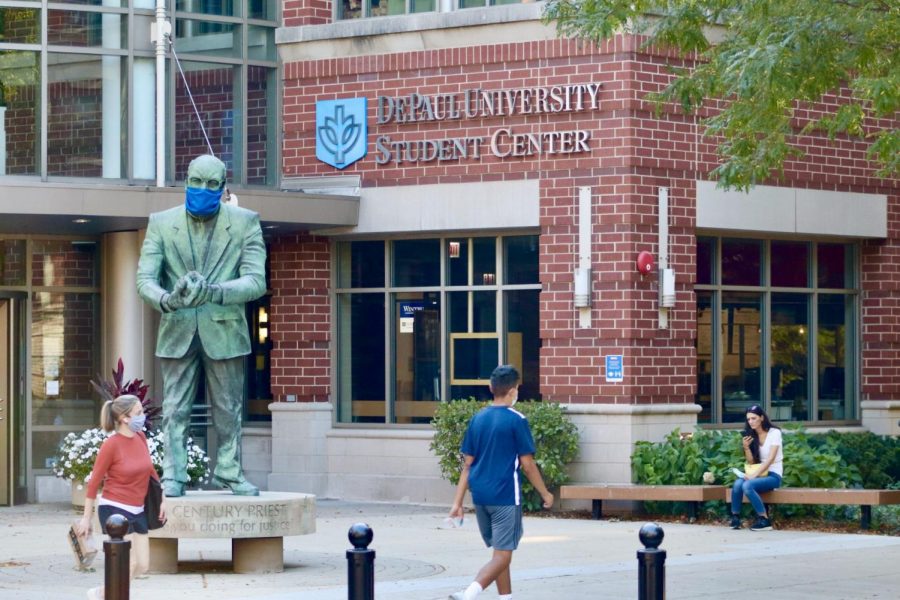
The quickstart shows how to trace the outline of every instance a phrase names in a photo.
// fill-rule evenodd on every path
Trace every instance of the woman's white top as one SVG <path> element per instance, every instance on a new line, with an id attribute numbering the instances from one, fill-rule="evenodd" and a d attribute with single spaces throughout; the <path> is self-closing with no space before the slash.
<path id="1" fill-rule="evenodd" d="M 144 512 L 144 506 L 134 506 L 106 499 L 99 495 L 97 502 L 98 506 L 102 505 L 113 506 L 121 509 L 135 515 L 138 515 Z"/>
<path id="2" fill-rule="evenodd" d="M 777 447 L 777 453 L 775 459 L 770 466 L 768 470 L 777 474 L 783 477 L 783 450 L 782 433 L 780 429 L 773 427 L 767 433 L 765 441 L 760 447 L 760 462 L 765 463 L 771 454 L 772 448 Z"/>

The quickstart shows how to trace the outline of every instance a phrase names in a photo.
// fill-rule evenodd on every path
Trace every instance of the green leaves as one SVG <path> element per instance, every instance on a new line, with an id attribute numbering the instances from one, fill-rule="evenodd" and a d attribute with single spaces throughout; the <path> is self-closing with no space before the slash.
<path id="1" fill-rule="evenodd" d="M 782 172 L 786 162 L 803 154 L 798 145 L 798 135 L 821 131 L 831 137 L 846 136 L 869 144 L 867 155 L 878 167 L 877 176 L 890 177 L 900 176 L 900 136 L 896 127 L 900 98 L 900 5 L 876 0 L 795 0 L 787 3 L 768 0 L 664 0 L 632 2 L 625 0 L 549 0 L 545 10 L 545 22 L 555 22 L 560 34 L 597 43 L 623 33 L 643 34 L 643 48 L 654 46 L 674 50 L 694 65 L 693 69 L 679 71 L 666 88 L 648 97 L 659 105 L 674 101 L 687 115 L 703 110 L 705 133 L 716 140 L 721 163 L 712 173 L 721 186 L 745 189 Z M 713 105 L 714 99 L 728 102 Z"/>
<path id="2" fill-rule="evenodd" d="M 547 487 L 553 489 L 568 481 L 566 466 L 578 456 L 579 438 L 576 426 L 571 423 L 560 405 L 533 401 L 519 401 L 514 408 L 527 417 L 536 446 L 535 459 Z M 488 404 L 471 399 L 439 404 L 432 423 L 435 432 L 430 448 L 439 459 L 442 476 L 454 485 L 458 483 L 463 464 L 463 459 L 460 449 L 467 426 L 473 415 Z M 539 511 L 543 501 L 524 476 L 522 480 L 523 506 L 526 511 Z"/>
<path id="3" fill-rule="evenodd" d="M 900 486 L 900 439 L 889 436 L 878 436 L 871 433 L 844 433 L 833 431 L 823 434 L 810 434 L 798 426 L 784 429 L 784 485 L 790 487 L 882 489 Z M 633 482 L 654 485 L 698 485 L 703 483 L 703 472 L 712 472 L 717 484 L 730 485 L 734 482 L 733 467 L 740 467 L 744 461 L 739 432 L 731 430 L 699 430 L 684 436 L 677 428 L 660 443 L 638 442 L 632 455 Z M 784 505 L 778 508 L 779 514 L 786 516 L 812 514 L 855 519 L 854 513 L 839 507 Z M 707 507 L 726 515 L 727 507 L 721 503 Z M 673 510 L 671 503 L 661 503 L 653 510 Z"/>

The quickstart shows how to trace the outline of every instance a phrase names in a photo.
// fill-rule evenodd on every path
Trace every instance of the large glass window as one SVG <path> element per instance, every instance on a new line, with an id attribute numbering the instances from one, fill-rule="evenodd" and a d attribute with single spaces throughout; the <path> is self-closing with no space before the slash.
<path id="1" fill-rule="evenodd" d="M 436 0 L 336 0 L 336 11 L 338 19 L 351 19 L 430 12 L 437 11 L 439 5 Z M 525 3 L 531 0 L 458 0 L 456 8 L 462 9 Z"/>
<path id="2" fill-rule="evenodd" d="M 235 111 L 235 97 L 240 94 L 235 77 L 239 72 L 238 68 L 219 64 L 182 61 L 187 86 L 180 76 L 175 81 L 175 174 L 177 180 L 184 180 L 190 162 L 199 155 L 209 153 L 207 138 L 212 145 L 212 152 L 226 164 L 228 182 L 235 179 L 234 153 L 236 116 Z M 194 104 L 204 120 L 202 127 L 194 112 Z"/>
<path id="3" fill-rule="evenodd" d="M 175 47 L 181 59 L 183 74 L 173 65 L 171 76 L 175 89 L 174 106 L 170 107 L 175 125 L 171 133 L 175 155 L 174 176 L 176 181 L 183 181 L 189 162 L 199 154 L 212 152 L 226 163 L 228 182 L 239 185 L 274 186 L 278 176 L 278 76 L 274 34 L 278 18 L 278 3 L 271 0 L 236 2 L 229 0 L 177 0 L 175 17 Z"/>
<path id="4" fill-rule="evenodd" d="M 700 423 L 742 423 L 746 409 L 753 403 L 763 404 L 773 421 L 837 421 L 857 419 L 855 398 L 857 393 L 854 342 L 857 305 L 855 246 L 851 244 L 699 237 L 697 241 L 697 403 L 701 405 Z"/>
<path id="5" fill-rule="evenodd" d="M 20 249 L 31 248 L 31 281 L 33 292 L 30 297 L 31 323 L 30 339 L 31 347 L 30 387 L 31 391 L 32 469 L 47 469 L 59 442 L 68 433 L 96 426 L 100 402 L 90 383 L 99 371 L 100 313 L 98 247 L 94 240 L 36 240 L 9 241 Z"/>
<path id="6" fill-rule="evenodd" d="M 127 150 L 126 99 L 127 91 L 127 74 L 123 57 L 53 53 L 48 58 L 48 175 L 71 177 L 97 177 L 120 178 L 124 176 L 124 155 Z"/>
<path id="7" fill-rule="evenodd" d="M 0 152 L 0 175 L 40 176 L 44 180 L 55 178 L 102 178 L 144 183 L 155 178 L 156 141 L 154 111 L 156 92 L 154 45 L 147 34 L 153 19 L 154 0 L 85 0 L 45 3 L 0 0 L 0 137 L 5 141 L 6 153 Z M 175 48 L 183 60 L 186 86 L 170 52 L 166 76 L 167 152 L 166 176 L 169 183 L 183 181 L 187 162 L 199 154 L 211 152 L 226 161 L 230 184 L 274 187 L 279 174 L 278 67 L 274 36 L 280 17 L 280 3 L 274 0 L 180 0 L 167 4 L 174 29 Z M 205 136 L 187 93 L 187 85 L 193 92 Z"/>
<path id="8" fill-rule="evenodd" d="M 436 11 L 436 0 L 337 0 L 338 19 L 350 19 L 419 13 Z"/>
<path id="9" fill-rule="evenodd" d="M 521 398 L 539 399 L 539 293 L 536 236 L 460 237 L 337 242 L 335 260 L 338 364 L 336 370 L 337 420 L 344 423 L 428 424 L 439 402 L 463 398 L 488 399 L 487 377 L 502 361 L 517 365 L 522 375 Z"/>
<path id="10" fill-rule="evenodd" d="M 41 95 L 40 68 L 40 53 L 35 51 L 0 51 L 0 136 L 4 136 L 6 147 L 5 156 L 0 156 L 0 175 L 34 175 L 40 172 L 40 99 Z M 0 39 L 8 39 L 13 42 L 20 37 L 17 33 Z"/>

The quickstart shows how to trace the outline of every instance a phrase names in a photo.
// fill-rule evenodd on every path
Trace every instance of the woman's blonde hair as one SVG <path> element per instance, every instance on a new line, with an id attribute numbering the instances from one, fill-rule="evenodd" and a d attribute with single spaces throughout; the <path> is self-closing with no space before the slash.
<path id="1" fill-rule="evenodd" d="M 107 400 L 101 409 L 100 424 L 104 431 L 110 432 L 115 430 L 120 419 L 131 411 L 136 403 L 140 403 L 139 397 L 132 395 L 122 395 L 112 400 Z"/>

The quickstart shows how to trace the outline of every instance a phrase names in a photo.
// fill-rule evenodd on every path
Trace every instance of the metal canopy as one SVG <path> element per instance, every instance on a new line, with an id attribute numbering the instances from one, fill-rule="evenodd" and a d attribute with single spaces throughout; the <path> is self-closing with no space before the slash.
<path id="1" fill-rule="evenodd" d="M 149 214 L 184 203 L 184 188 L 159 188 L 147 186 L 71 183 L 51 183 L 5 178 L 0 183 L 0 234 L 26 234 L 92 235 L 116 231 L 138 230 L 146 227 Z M 340 226 L 354 226 L 358 223 L 359 197 L 346 195 L 243 189 L 233 189 L 241 206 L 259 212 L 265 231 L 277 234 Z"/>

